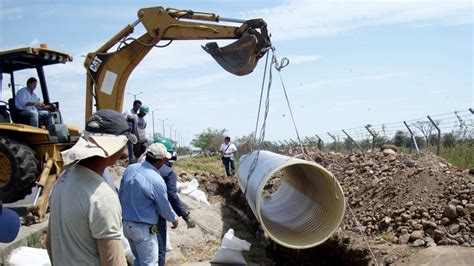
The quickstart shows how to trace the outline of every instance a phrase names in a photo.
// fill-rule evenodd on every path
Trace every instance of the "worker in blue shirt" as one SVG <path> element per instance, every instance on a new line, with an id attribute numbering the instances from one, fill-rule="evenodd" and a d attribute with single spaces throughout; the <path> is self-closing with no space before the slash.
<path id="1" fill-rule="evenodd" d="M 132 252 L 135 257 L 134 265 L 158 265 L 158 252 L 159 246 L 156 234 L 158 232 L 157 221 L 160 216 L 168 221 L 172 222 L 172 229 L 176 228 L 179 224 L 178 217 L 171 206 L 167 196 L 167 188 L 165 183 L 158 171 L 171 157 L 171 155 L 163 144 L 153 143 L 147 150 L 145 162 L 129 165 L 124 173 L 119 190 L 119 196 L 122 208 L 124 234 L 129 241 Z M 159 249 L 164 249 L 167 247 L 163 246 Z"/>

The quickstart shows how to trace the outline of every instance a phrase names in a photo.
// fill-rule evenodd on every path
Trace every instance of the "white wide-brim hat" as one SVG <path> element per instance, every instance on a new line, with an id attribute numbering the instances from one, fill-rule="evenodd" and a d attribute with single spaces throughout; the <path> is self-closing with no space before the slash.
<path id="1" fill-rule="evenodd" d="M 123 135 L 117 135 L 96 133 L 92 133 L 84 131 L 82 136 L 74 146 L 67 150 L 61 152 L 63 160 L 65 166 L 78 161 L 95 156 L 98 156 L 103 158 L 107 158 L 113 155 L 122 149 L 126 145 L 128 140 L 127 136 Z"/>

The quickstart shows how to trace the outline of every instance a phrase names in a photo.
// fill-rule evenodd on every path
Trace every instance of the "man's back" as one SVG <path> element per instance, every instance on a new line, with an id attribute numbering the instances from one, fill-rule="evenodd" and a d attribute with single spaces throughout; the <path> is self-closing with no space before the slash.
<path id="1" fill-rule="evenodd" d="M 125 221 L 146 223 L 151 225 L 155 224 L 158 220 L 159 215 L 170 221 L 176 220 L 176 215 L 172 210 L 170 204 L 167 199 L 166 188 L 166 184 L 155 168 L 150 163 L 146 162 L 129 165 L 126 170 L 122 179 L 119 191 L 119 196 L 123 211 L 123 218 Z"/>
<path id="2" fill-rule="evenodd" d="M 121 207 L 117 196 L 115 193 L 99 175 L 87 168 L 80 165 L 76 165 L 61 175 L 55 186 L 50 198 L 51 208 L 51 214 L 50 218 L 51 226 L 50 231 L 51 242 L 53 251 L 53 263 L 56 265 L 71 265 L 75 264 L 88 265 L 99 265 L 99 257 L 97 243 L 97 239 L 120 239 L 121 233 Z"/>

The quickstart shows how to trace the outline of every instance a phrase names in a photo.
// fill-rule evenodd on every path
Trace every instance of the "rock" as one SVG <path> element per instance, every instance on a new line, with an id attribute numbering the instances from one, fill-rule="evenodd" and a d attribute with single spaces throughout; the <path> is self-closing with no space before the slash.
<path id="1" fill-rule="evenodd" d="M 461 215 L 464 215 L 464 210 L 463 206 L 459 205 L 457 205 L 456 207 L 456 211 L 459 215 L 463 216 Z"/>
<path id="2" fill-rule="evenodd" d="M 474 168 L 470 169 L 469 170 L 469 174 L 474 175 Z"/>
<path id="3" fill-rule="evenodd" d="M 451 241 L 448 239 L 443 239 L 439 241 L 436 243 L 439 245 L 447 245 L 451 244 Z"/>
<path id="4" fill-rule="evenodd" d="M 435 229 L 437 228 L 437 224 L 434 222 L 428 222 L 427 225 L 428 228 Z"/>
<path id="5" fill-rule="evenodd" d="M 469 214 L 474 213 L 474 204 L 465 204 L 464 212 L 467 214 Z"/>
<path id="6" fill-rule="evenodd" d="M 454 239 L 461 245 L 465 243 L 466 242 L 462 236 L 459 236 Z"/>
<path id="7" fill-rule="evenodd" d="M 446 234 L 442 231 L 437 229 L 438 230 L 434 230 L 433 233 L 434 240 L 437 242 L 441 240 L 445 237 Z"/>
<path id="8" fill-rule="evenodd" d="M 448 228 L 450 234 L 457 234 L 455 233 L 459 232 L 460 226 L 458 224 L 454 224 L 450 226 L 449 229 Z"/>
<path id="9" fill-rule="evenodd" d="M 383 222 L 384 223 L 387 225 L 389 225 L 392 220 L 390 217 L 384 217 Z"/>
<path id="10" fill-rule="evenodd" d="M 399 238 L 395 236 L 392 238 L 392 243 L 396 244 L 399 243 Z"/>
<path id="11" fill-rule="evenodd" d="M 411 236 L 407 234 L 405 235 L 399 236 L 399 238 L 398 239 L 400 244 L 407 244 L 409 241 L 410 237 Z"/>
<path id="12" fill-rule="evenodd" d="M 462 235 L 462 236 L 466 243 L 467 242 L 471 242 L 472 240 L 471 236 L 469 234 L 466 234 Z"/>
<path id="13" fill-rule="evenodd" d="M 429 218 L 427 219 L 431 218 L 428 212 L 424 211 L 426 212 L 422 212 L 421 216 L 425 218 Z"/>
<path id="14" fill-rule="evenodd" d="M 448 205 L 454 205 L 455 206 L 460 204 L 462 202 L 460 200 L 456 199 L 451 199 L 453 200 L 449 201 Z"/>
<path id="15" fill-rule="evenodd" d="M 398 158 L 394 155 L 390 156 L 386 159 L 390 162 L 392 162 L 396 160 Z"/>
<path id="16" fill-rule="evenodd" d="M 383 152 L 383 154 L 387 156 L 390 155 L 395 155 L 396 153 L 397 152 L 391 149 L 384 149 Z"/>
<path id="17" fill-rule="evenodd" d="M 449 218 L 453 219 L 458 217 L 458 212 L 457 214 L 456 206 L 450 204 L 445 208 L 444 212 L 444 216 L 448 217 Z"/>
<path id="18" fill-rule="evenodd" d="M 420 224 L 414 224 L 413 226 L 414 230 L 422 230 L 423 228 L 424 227 Z"/>
<path id="19" fill-rule="evenodd" d="M 381 150 L 384 150 L 389 149 L 395 152 L 399 151 L 398 150 L 398 147 L 394 145 L 390 144 L 384 144 L 381 146 Z"/>
<path id="20" fill-rule="evenodd" d="M 410 235 L 410 240 L 416 240 L 424 237 L 424 231 L 422 230 L 415 230 L 417 231 L 413 231 Z"/>
<path id="21" fill-rule="evenodd" d="M 450 219 L 446 217 L 443 217 L 440 222 L 442 225 L 445 225 L 449 223 L 450 221 Z"/>
<path id="22" fill-rule="evenodd" d="M 405 204 L 406 207 L 410 207 L 414 205 L 413 201 L 410 201 Z"/>
<path id="23" fill-rule="evenodd" d="M 408 230 L 404 228 L 400 230 L 400 235 L 408 235 Z"/>
<path id="24" fill-rule="evenodd" d="M 349 161 L 351 162 L 355 162 L 356 161 L 356 157 L 352 155 L 352 156 L 349 157 Z"/>
<path id="25" fill-rule="evenodd" d="M 407 159 L 405 162 L 405 164 L 409 167 L 415 167 L 416 165 L 416 161 L 411 159 Z"/>
<path id="26" fill-rule="evenodd" d="M 371 182 L 371 184 L 373 187 L 377 186 L 377 185 L 380 181 L 380 179 L 376 177 L 374 177 Z"/>
<path id="27" fill-rule="evenodd" d="M 418 239 L 414 241 L 413 246 L 416 247 L 423 246 L 425 245 L 425 241 L 421 239 Z"/>
<path id="28" fill-rule="evenodd" d="M 404 212 L 401 216 L 404 221 L 407 221 L 411 219 L 411 216 L 409 214 L 405 213 Z"/>

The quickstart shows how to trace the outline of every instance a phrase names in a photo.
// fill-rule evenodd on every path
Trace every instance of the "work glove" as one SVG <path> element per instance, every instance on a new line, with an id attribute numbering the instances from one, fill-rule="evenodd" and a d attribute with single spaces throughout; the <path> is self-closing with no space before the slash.
<path id="1" fill-rule="evenodd" d="M 194 228 L 196 226 L 196 222 L 193 218 L 192 216 L 191 218 L 190 212 L 188 212 L 182 216 L 185 221 L 187 225 L 188 230 L 190 228 Z"/>

